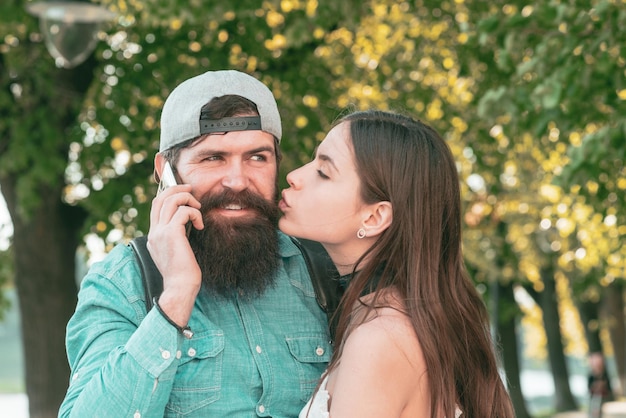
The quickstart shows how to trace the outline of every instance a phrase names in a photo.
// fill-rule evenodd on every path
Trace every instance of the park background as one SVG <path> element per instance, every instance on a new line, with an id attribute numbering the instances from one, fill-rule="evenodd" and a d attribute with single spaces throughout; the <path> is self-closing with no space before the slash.
<path id="1" fill-rule="evenodd" d="M 48 33 L 71 53 L 88 40 L 92 23 L 47 21 L 40 28 L 38 17 L 26 11 L 26 0 L 3 0 L 0 6 L 0 187 L 11 220 L 0 223 L 0 281 L 4 318 L 0 328 L 1 365 L 2 390 L 27 395 L 30 418 L 55 417 L 70 377 L 64 350 L 65 325 L 76 304 L 77 282 L 93 259 L 92 249 L 102 252 L 148 230 L 148 206 L 156 188 L 152 176 L 152 162 L 158 142 L 160 109 L 166 96 L 180 81 L 210 69 L 238 68 L 262 80 L 276 95 L 284 124 L 282 176 L 307 160 L 334 120 L 348 109 L 381 108 L 411 113 L 436 127 L 445 137 L 457 159 L 464 202 L 464 248 L 467 266 L 489 309 L 502 356 L 502 366 L 519 418 L 551 416 L 559 412 L 585 410 L 586 394 L 579 381 L 586 376 L 587 353 L 604 352 L 618 397 L 623 397 L 626 378 L 626 332 L 624 310 L 626 187 L 626 3 L 622 0 L 539 0 L 535 1 L 241 0 L 236 2 L 156 0 L 104 0 L 91 3 L 116 14 L 97 33 L 95 48 L 81 62 L 52 57 L 46 46 Z M 532 385 L 521 383 L 532 371 L 539 371 Z"/>

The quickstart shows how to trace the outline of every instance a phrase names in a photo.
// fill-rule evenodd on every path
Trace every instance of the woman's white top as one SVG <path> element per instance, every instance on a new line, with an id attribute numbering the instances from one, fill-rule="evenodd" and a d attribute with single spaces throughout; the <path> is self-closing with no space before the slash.
<path id="1" fill-rule="evenodd" d="M 325 373 L 324 375 L 318 391 L 314 393 L 312 397 L 301 411 L 298 418 L 329 418 L 329 410 L 328 406 L 330 395 L 326 389 L 328 378 L 328 374 Z"/>
<path id="2" fill-rule="evenodd" d="M 328 406 L 330 395 L 326 388 L 328 379 L 328 374 L 325 373 L 319 389 L 308 402 L 299 414 L 299 418 L 329 418 L 329 410 Z M 462 414 L 462 412 L 458 407 L 455 412 L 455 418 L 459 418 Z"/>

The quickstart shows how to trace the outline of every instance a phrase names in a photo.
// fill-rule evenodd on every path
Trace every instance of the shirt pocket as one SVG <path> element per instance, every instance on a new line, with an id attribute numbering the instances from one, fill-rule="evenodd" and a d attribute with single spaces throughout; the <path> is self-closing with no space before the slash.
<path id="1" fill-rule="evenodd" d="M 300 383 L 300 395 L 303 402 L 308 401 L 317 385 L 321 376 L 330 360 L 332 353 L 332 347 L 325 333 L 313 334 L 315 333 L 300 333 L 286 336 L 286 341 L 287 345 L 296 365 L 295 370 L 297 370 Z"/>
<path id="2" fill-rule="evenodd" d="M 169 401 L 166 407 L 166 411 L 173 412 L 177 417 L 191 414 L 195 416 L 208 415 L 208 412 L 203 410 L 221 397 L 224 341 L 224 334 L 220 329 L 196 332 L 191 340 L 185 340 L 181 350 L 179 363 Z"/>

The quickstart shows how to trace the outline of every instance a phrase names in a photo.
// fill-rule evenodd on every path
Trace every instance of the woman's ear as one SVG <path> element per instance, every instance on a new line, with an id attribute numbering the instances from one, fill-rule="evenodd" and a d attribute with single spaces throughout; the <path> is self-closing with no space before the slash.
<path id="1" fill-rule="evenodd" d="M 369 207 L 366 213 L 366 217 L 363 223 L 363 227 L 366 232 L 366 236 L 371 237 L 380 235 L 390 226 L 393 220 L 393 209 L 391 203 L 388 201 L 381 201 L 367 206 Z"/>

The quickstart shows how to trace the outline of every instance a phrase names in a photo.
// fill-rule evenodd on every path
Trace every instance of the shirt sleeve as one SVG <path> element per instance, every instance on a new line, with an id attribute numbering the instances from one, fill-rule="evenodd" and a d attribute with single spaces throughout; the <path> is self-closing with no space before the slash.
<path id="1" fill-rule="evenodd" d="M 162 417 L 169 397 L 180 357 L 179 352 L 184 337 L 153 308 L 143 319 L 145 309 L 144 301 L 133 287 L 133 276 L 139 274 L 133 262 L 128 262 L 110 274 L 103 274 L 102 270 L 88 273 L 82 283 L 76 310 L 67 325 L 66 344 L 68 359 L 71 370 L 69 389 L 59 411 L 59 417 L 109 416 Z"/>

